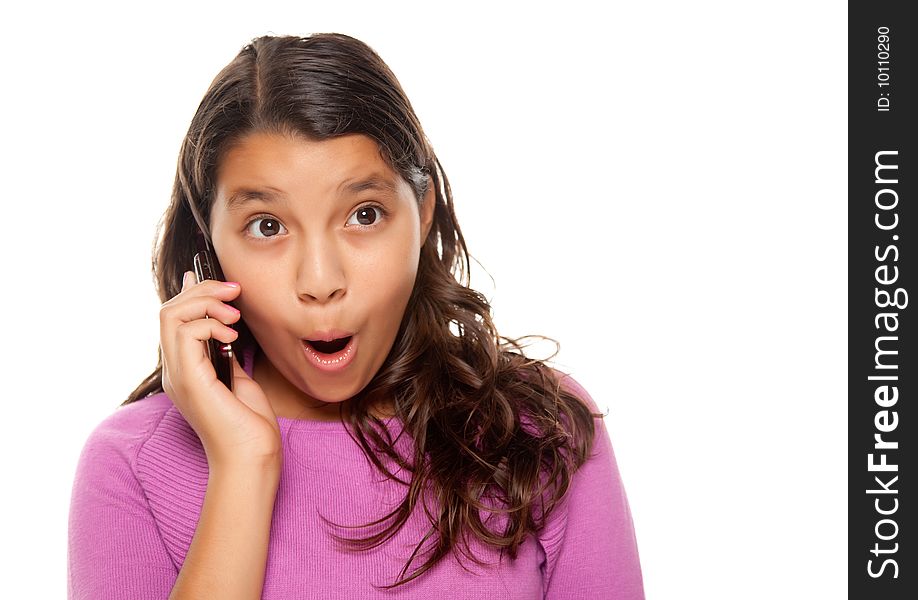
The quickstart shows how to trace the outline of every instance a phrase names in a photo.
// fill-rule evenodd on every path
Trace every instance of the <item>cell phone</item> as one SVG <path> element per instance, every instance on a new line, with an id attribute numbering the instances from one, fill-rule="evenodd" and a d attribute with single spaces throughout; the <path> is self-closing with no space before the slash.
<path id="1" fill-rule="evenodd" d="M 233 366 L 233 351 L 231 343 L 225 343 L 212 338 L 205 341 L 205 347 L 209 358 L 213 365 L 217 377 L 230 391 L 234 391 Z M 194 257 L 194 269 L 196 277 L 198 283 L 211 279 L 224 281 L 224 277 L 219 265 L 207 250 L 200 250 Z"/>

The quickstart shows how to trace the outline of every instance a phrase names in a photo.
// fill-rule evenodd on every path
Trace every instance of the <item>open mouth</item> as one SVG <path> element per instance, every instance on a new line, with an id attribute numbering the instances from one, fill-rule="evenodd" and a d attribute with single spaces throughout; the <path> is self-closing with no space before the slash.
<path id="1" fill-rule="evenodd" d="M 341 351 L 346 347 L 352 336 L 348 336 L 348 337 L 336 339 L 328 342 L 322 341 L 305 340 L 306 345 L 307 344 L 317 352 L 323 354 L 333 354 Z"/>

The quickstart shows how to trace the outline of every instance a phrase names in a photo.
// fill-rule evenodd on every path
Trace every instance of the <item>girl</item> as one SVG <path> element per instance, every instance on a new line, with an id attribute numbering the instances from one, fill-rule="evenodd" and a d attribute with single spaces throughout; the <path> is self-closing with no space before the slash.
<path id="1" fill-rule="evenodd" d="M 527 598 L 643 598 L 642 580 L 631 516 L 605 426 L 590 395 L 573 378 L 525 356 L 518 341 L 497 335 L 485 297 L 468 287 L 468 252 L 455 216 L 449 182 L 396 77 L 371 48 L 344 34 L 257 37 L 217 75 L 198 108 L 181 148 L 173 192 L 153 264 L 162 304 L 159 364 L 118 409 L 92 432 L 81 454 L 70 506 L 69 598 Z M 232 391 L 218 379 L 201 343 L 211 339 L 234 346 Z M 227 281 L 194 282 L 193 255 L 210 247 Z"/>

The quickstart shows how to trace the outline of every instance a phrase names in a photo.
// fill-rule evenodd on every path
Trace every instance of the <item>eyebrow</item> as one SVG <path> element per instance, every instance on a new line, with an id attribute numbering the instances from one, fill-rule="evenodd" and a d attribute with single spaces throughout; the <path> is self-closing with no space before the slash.
<path id="1" fill-rule="evenodd" d="M 254 201 L 262 201 L 268 203 L 286 203 L 288 199 L 287 194 L 277 189 L 268 187 L 259 189 L 243 187 L 235 190 L 226 201 L 226 210 L 235 211 Z M 376 190 L 390 193 L 394 195 L 398 192 L 396 185 L 387 177 L 375 173 L 357 181 L 346 180 L 338 186 L 338 196 L 353 195 L 366 190 Z"/>

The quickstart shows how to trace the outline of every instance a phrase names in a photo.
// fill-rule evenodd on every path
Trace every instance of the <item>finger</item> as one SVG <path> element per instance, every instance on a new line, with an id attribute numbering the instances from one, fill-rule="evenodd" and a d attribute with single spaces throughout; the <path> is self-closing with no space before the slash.
<path id="1" fill-rule="evenodd" d="M 204 342 L 210 339 L 214 339 L 224 343 L 232 343 L 238 336 L 238 332 L 216 319 L 199 319 L 181 323 L 176 329 L 176 333 L 179 343 L 191 346 L 195 343 Z"/>
<path id="2" fill-rule="evenodd" d="M 179 294 L 183 296 L 196 295 L 213 295 L 225 301 L 232 300 L 241 293 L 241 288 L 237 282 L 227 282 L 210 279 L 202 281 L 198 283 L 197 278 L 193 271 L 184 271 L 182 281 L 182 286 Z M 180 295 L 177 294 L 173 300 Z"/>
<path id="3" fill-rule="evenodd" d="M 176 302 L 163 305 L 161 312 L 163 325 L 177 325 L 186 322 L 207 317 L 217 319 L 226 324 L 236 323 L 241 317 L 240 312 L 230 305 L 210 295 L 194 296 Z"/>
<path id="4" fill-rule="evenodd" d="M 208 362 L 206 349 L 204 345 L 210 338 L 222 343 L 231 343 L 238 338 L 238 332 L 214 319 L 200 319 L 181 324 L 176 331 L 176 351 L 179 364 L 194 365 L 199 368 L 202 362 Z"/>
<path id="5" fill-rule="evenodd" d="M 183 275 L 182 287 L 181 290 L 183 291 L 187 288 L 196 283 L 196 278 L 195 274 L 191 271 L 185 271 Z"/>

